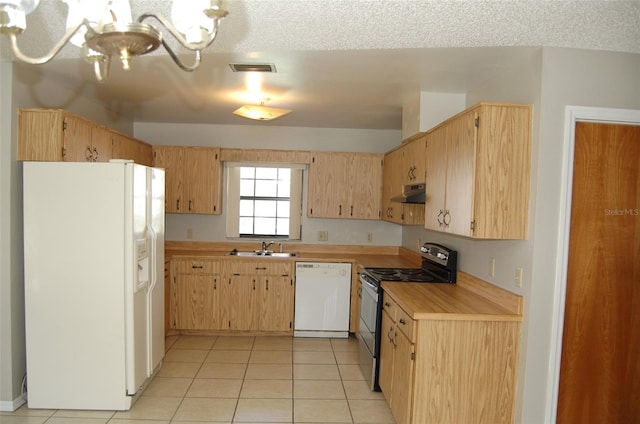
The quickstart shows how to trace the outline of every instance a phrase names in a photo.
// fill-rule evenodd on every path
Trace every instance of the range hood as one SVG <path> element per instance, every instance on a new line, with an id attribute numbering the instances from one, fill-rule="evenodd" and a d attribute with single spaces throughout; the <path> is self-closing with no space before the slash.
<path id="1" fill-rule="evenodd" d="M 419 183 L 415 184 L 404 185 L 402 188 L 402 193 L 398 196 L 392 197 L 391 200 L 395 202 L 408 203 L 425 203 L 425 183 Z"/>

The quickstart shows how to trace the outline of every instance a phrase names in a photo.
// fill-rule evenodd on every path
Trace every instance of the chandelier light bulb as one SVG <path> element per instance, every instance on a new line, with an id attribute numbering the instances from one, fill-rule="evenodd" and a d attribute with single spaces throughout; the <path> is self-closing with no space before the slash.
<path id="1" fill-rule="evenodd" d="M 26 28 L 26 15 L 31 13 L 39 5 L 39 0 L 0 0 L 0 33 L 11 34 L 18 34 L 23 32 Z"/>
<path id="2" fill-rule="evenodd" d="M 229 13 L 222 8 L 222 0 L 174 0 L 172 10 L 172 22 L 157 13 L 143 13 L 133 21 L 130 0 L 62 0 L 68 8 L 65 34 L 46 55 L 39 57 L 29 57 L 22 52 L 18 45 L 18 38 L 26 29 L 26 15 L 39 6 L 39 0 L 0 0 L 0 33 L 9 39 L 13 53 L 18 60 L 30 64 L 43 64 L 52 60 L 68 42 L 82 48 L 85 60 L 94 65 L 94 71 L 98 81 L 105 82 L 109 72 L 110 60 L 114 56 L 120 59 L 125 70 L 130 69 L 130 62 L 133 58 L 155 51 L 158 47 L 163 46 L 175 64 L 184 71 L 189 72 L 195 71 L 200 66 L 203 50 L 213 43 L 217 35 L 220 20 Z M 159 27 L 164 28 L 181 46 L 193 52 L 193 63 L 185 63 L 165 41 Z"/>

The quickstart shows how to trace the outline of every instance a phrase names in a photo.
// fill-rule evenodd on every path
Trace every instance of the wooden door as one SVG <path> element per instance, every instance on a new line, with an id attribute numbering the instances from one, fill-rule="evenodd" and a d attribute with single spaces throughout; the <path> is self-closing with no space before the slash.
<path id="1" fill-rule="evenodd" d="M 112 134 L 110 130 L 104 127 L 98 126 L 93 126 L 91 130 L 91 142 L 92 162 L 107 162 L 112 159 Z"/>
<path id="2" fill-rule="evenodd" d="M 213 277 L 209 275 L 182 274 L 177 276 L 176 285 L 176 329 L 193 329 L 200 330 L 209 328 L 209 321 L 208 313 L 210 309 L 210 299 Z"/>
<path id="3" fill-rule="evenodd" d="M 64 161 L 73 162 L 88 162 L 92 161 L 93 154 L 92 149 L 92 131 L 93 125 L 88 121 L 72 115 L 67 115 L 64 119 L 64 143 L 63 147 L 64 157 Z"/>
<path id="4" fill-rule="evenodd" d="M 392 385 L 392 398 L 390 406 L 392 412 L 397 424 L 410 423 L 412 401 L 413 387 L 414 361 L 413 356 L 414 346 L 408 338 L 396 327 L 394 340 L 395 344 Z"/>
<path id="5" fill-rule="evenodd" d="M 291 278 L 283 276 L 265 276 L 258 277 L 260 298 L 258 301 L 259 305 L 259 331 L 274 331 L 285 332 L 292 331 L 293 311 L 294 292 Z"/>
<path id="6" fill-rule="evenodd" d="M 177 146 L 153 146 L 153 166 L 165 169 L 165 213 L 178 213 L 183 211 L 182 199 L 183 183 L 184 148 Z"/>
<path id="7" fill-rule="evenodd" d="M 426 166 L 426 181 L 425 224 L 425 228 L 438 231 L 444 231 L 443 225 L 445 204 L 447 155 L 447 135 L 448 127 L 444 124 L 427 135 Z"/>
<path id="8" fill-rule="evenodd" d="M 395 326 L 392 320 L 386 311 L 383 310 L 380 328 L 381 333 L 379 367 L 379 385 L 387 402 L 390 404 L 393 397 L 393 388 L 392 384 L 393 378 L 394 347 L 393 342 L 393 334 Z"/>
<path id="9" fill-rule="evenodd" d="M 382 156 L 377 154 L 352 154 L 350 160 L 349 168 L 350 174 L 348 183 L 350 187 L 349 199 L 350 203 L 349 210 L 349 218 L 360 219 L 379 219 L 380 215 L 382 188 Z"/>
<path id="10" fill-rule="evenodd" d="M 228 310 L 230 325 L 229 330 L 248 331 L 253 331 L 258 330 L 258 314 L 257 305 L 258 294 L 257 296 L 258 284 L 257 277 L 253 277 L 248 275 L 232 275 L 230 278 L 230 289 L 228 293 L 227 300 L 229 301 Z"/>
<path id="11" fill-rule="evenodd" d="M 476 129 L 474 122 L 478 113 L 472 111 L 448 123 L 447 144 L 446 202 L 445 225 L 445 231 L 456 234 L 470 236 L 473 217 L 474 178 L 475 164 Z"/>
<path id="12" fill-rule="evenodd" d="M 117 159 L 127 159 L 132 160 L 136 163 L 148 166 L 153 166 L 152 153 L 152 146 L 139 140 L 117 133 L 112 133 L 112 139 L 113 143 L 112 150 L 113 148 L 112 156 Z"/>
<path id="13" fill-rule="evenodd" d="M 47 110 L 19 109 L 18 152 L 18 160 L 23 161 L 64 161 L 64 125 L 62 112 L 58 110 Z"/>
<path id="14" fill-rule="evenodd" d="M 396 223 L 402 223 L 401 215 L 402 213 L 402 204 L 396 202 L 392 202 L 391 198 L 400 195 L 402 188 L 402 174 L 401 170 L 403 157 L 401 149 L 397 149 L 385 155 L 383 169 L 383 188 L 382 217 L 384 220 Z"/>
<path id="15" fill-rule="evenodd" d="M 215 148 L 193 147 L 186 147 L 184 151 L 184 168 L 183 187 L 185 198 L 184 213 L 201 214 L 220 214 L 220 208 L 218 207 L 219 173 L 219 149 Z"/>
<path id="16" fill-rule="evenodd" d="M 335 218 L 339 218 L 348 217 L 348 210 L 350 203 L 348 199 L 348 186 L 349 162 L 350 154 L 333 152 L 314 152 L 312 158 L 309 170 L 308 209 L 308 217 Z"/>
<path id="17" fill-rule="evenodd" d="M 410 142 L 403 149 L 403 160 L 404 184 L 409 184 L 424 183 L 426 175 L 425 172 L 426 136 L 423 136 Z"/>
<path id="18" fill-rule="evenodd" d="M 640 126 L 577 123 L 576 130 L 568 270 L 557 421 L 561 424 L 572 423 L 640 423 Z"/>

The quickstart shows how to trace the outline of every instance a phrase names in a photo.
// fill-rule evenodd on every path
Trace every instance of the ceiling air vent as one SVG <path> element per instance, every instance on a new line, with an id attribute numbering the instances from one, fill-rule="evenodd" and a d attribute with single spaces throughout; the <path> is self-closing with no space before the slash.
<path id="1" fill-rule="evenodd" d="M 269 64 L 259 63 L 255 64 L 249 63 L 232 63 L 229 65 L 234 72 L 269 72 L 273 73 L 277 72 L 274 64 Z"/>

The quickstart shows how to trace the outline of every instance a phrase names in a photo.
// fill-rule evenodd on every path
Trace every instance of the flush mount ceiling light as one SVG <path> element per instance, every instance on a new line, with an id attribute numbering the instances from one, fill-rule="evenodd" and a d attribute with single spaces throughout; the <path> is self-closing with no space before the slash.
<path id="1" fill-rule="evenodd" d="M 201 60 L 201 51 L 210 45 L 216 37 L 220 22 L 228 13 L 222 4 L 222 0 L 173 0 L 171 22 L 160 15 L 152 13 L 144 13 L 133 23 L 129 0 L 60 0 L 68 6 L 67 32 L 48 54 L 40 58 L 29 58 L 21 52 L 17 44 L 17 38 L 26 28 L 26 15 L 33 12 L 41 0 L 0 0 L 0 32 L 10 39 L 12 49 L 17 59 L 30 64 L 41 64 L 49 62 L 69 42 L 83 49 L 84 59 L 94 66 L 94 72 L 98 81 L 103 82 L 108 78 L 111 56 L 119 57 L 125 70 L 129 70 L 131 58 L 152 52 L 162 44 L 177 66 L 190 73 L 199 67 Z M 170 48 L 157 28 L 143 21 L 154 18 L 163 27 L 184 47 L 195 54 L 193 65 L 185 65 Z"/>
<path id="2" fill-rule="evenodd" d="M 264 106 L 264 102 L 270 99 L 266 99 L 258 105 L 245 105 L 235 110 L 233 113 L 239 116 L 250 119 L 257 120 L 272 120 L 283 116 L 293 111 L 289 109 L 272 108 Z"/>

